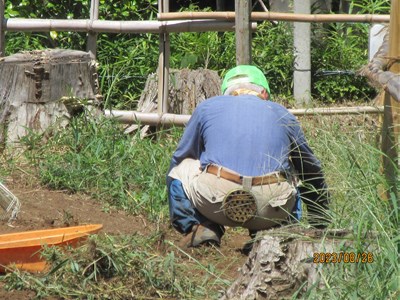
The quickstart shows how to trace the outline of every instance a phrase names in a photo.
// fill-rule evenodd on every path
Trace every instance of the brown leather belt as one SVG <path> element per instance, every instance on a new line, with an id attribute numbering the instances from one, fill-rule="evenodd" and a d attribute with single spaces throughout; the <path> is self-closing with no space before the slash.
<path id="1" fill-rule="evenodd" d="M 284 182 L 287 181 L 285 177 L 282 173 L 275 173 L 277 174 L 272 174 L 261 176 L 252 177 L 252 186 L 256 186 L 263 185 L 272 184 L 280 182 Z M 219 174 L 221 178 L 231 181 L 238 184 L 242 184 L 243 182 L 243 177 L 237 173 L 233 173 L 223 168 L 221 168 Z M 218 175 L 218 169 L 221 167 L 214 165 L 209 165 L 206 170 L 206 172 L 214 175 Z"/>

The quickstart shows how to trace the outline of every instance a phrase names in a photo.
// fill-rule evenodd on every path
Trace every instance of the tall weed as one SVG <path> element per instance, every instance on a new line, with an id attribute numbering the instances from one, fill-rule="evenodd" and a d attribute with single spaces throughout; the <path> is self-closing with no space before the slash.
<path id="1" fill-rule="evenodd" d="M 335 216 L 332 227 L 338 229 L 345 229 L 349 231 L 351 243 L 336 250 L 351 253 L 370 254 L 371 260 L 367 262 L 328 264 L 322 265 L 320 270 L 321 280 L 327 288 L 321 290 L 316 287 L 308 292 L 304 299 L 395 299 L 399 296 L 398 289 L 398 281 L 400 274 L 400 268 L 398 262 L 399 238 L 398 229 L 400 224 L 398 203 L 395 197 L 387 201 L 382 200 L 378 192 L 386 184 L 383 175 L 379 172 L 382 154 L 378 149 L 377 137 L 380 133 L 375 124 L 366 125 L 372 118 L 360 116 L 351 118 L 317 117 L 313 127 L 305 129 L 311 137 L 313 147 L 323 162 L 329 186 L 332 192 L 332 205 Z M 351 122 L 351 127 L 343 126 L 346 122 Z"/>

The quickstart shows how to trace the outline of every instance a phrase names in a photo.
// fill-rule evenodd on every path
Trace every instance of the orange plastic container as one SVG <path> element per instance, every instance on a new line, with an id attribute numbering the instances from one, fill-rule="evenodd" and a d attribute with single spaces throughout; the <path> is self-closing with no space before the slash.
<path id="1" fill-rule="evenodd" d="M 64 246 L 74 246 L 80 241 L 84 240 L 91 234 L 96 233 L 103 228 L 102 224 L 88 224 L 90 225 L 85 225 L 69 227 L 30 231 L 22 232 L 0 235 L 0 272 L 4 273 L 7 266 L 13 267 L 14 266 L 19 269 L 30 272 L 40 272 L 46 270 L 47 264 L 45 260 L 41 258 L 40 251 L 44 245 L 53 246 L 51 245 Z"/>

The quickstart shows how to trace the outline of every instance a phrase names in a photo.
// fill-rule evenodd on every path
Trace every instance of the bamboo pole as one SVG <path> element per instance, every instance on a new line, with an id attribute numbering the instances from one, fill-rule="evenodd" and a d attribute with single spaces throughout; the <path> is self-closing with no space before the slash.
<path id="1" fill-rule="evenodd" d="M 4 2 L 4 0 L 0 0 L 0 57 L 6 56 L 5 55 L 5 30 L 4 21 L 3 23 L 5 9 Z"/>
<path id="2" fill-rule="evenodd" d="M 169 33 L 160 33 L 159 40 L 159 50 L 158 73 L 158 92 L 157 105 L 158 113 L 161 114 L 167 113 L 168 107 L 168 98 L 169 66 L 170 52 Z M 164 12 L 169 12 L 169 0 L 159 0 L 159 11 Z"/>
<path id="3" fill-rule="evenodd" d="M 251 12 L 251 21 L 262 21 L 269 20 L 299 22 L 313 22 L 317 23 L 324 22 L 349 22 L 372 23 L 386 23 L 390 21 L 390 15 L 378 15 L 366 14 L 362 15 L 350 14 L 297 14 L 289 13 L 267 12 Z M 159 13 L 157 17 L 159 21 L 182 20 L 211 19 L 216 20 L 231 20 L 235 19 L 235 12 L 176 12 L 172 13 Z"/>
<path id="4" fill-rule="evenodd" d="M 113 110 L 105 110 L 104 113 L 106 117 L 115 118 L 120 122 L 126 124 L 136 123 L 138 122 L 144 125 L 156 125 L 165 124 L 180 126 L 184 126 L 190 119 L 191 115 L 183 115 L 164 113 L 166 114 L 150 113 L 146 113 L 133 111 Z M 308 116 L 331 115 L 349 115 L 372 114 L 379 114 L 383 113 L 383 107 L 363 106 L 358 107 L 346 107 L 302 109 L 290 109 L 288 110 L 296 116 Z"/>
<path id="5" fill-rule="evenodd" d="M 94 57 L 92 58 L 96 58 L 97 50 L 97 33 L 92 31 L 89 31 L 88 35 L 87 46 L 87 51 Z M 98 19 L 99 13 L 99 0 L 91 0 L 90 17 L 90 22 L 94 22 L 93 21 Z"/>
<path id="6" fill-rule="evenodd" d="M 168 90 L 169 85 L 170 65 L 170 58 L 171 54 L 170 49 L 170 37 L 169 33 L 165 33 L 165 48 L 164 69 L 164 77 L 163 96 L 163 100 L 162 113 L 167 113 L 169 105 L 168 100 L 169 88 Z M 169 0 L 163 0 L 163 11 L 168 13 L 170 5 L 169 4 Z"/>
<path id="7" fill-rule="evenodd" d="M 390 199 L 393 194 L 399 201 L 397 183 L 399 172 L 399 153 L 400 117 L 400 102 L 386 90 L 383 94 L 384 107 L 384 111 L 382 131 L 382 151 L 384 154 L 382 158 L 382 167 L 388 186 L 381 196 L 386 200 Z M 391 16 L 389 28 L 389 50 L 388 54 L 389 64 L 389 71 L 395 74 L 400 74 L 400 19 L 399 15 L 400 7 L 400 0 L 392 0 L 391 7 Z M 397 98 L 399 98 L 400 91 L 397 91 Z"/>
<path id="8" fill-rule="evenodd" d="M 216 31 L 234 31 L 234 21 L 205 20 L 183 21 L 118 21 L 96 20 L 92 21 L 88 20 L 48 19 L 31 19 L 11 18 L 2 23 L 6 26 L 2 29 L 5 31 L 32 32 L 32 31 L 39 32 L 60 31 L 91 32 L 120 33 L 156 33 L 193 32 Z M 256 29 L 256 23 L 252 23 L 252 30 Z"/>
<path id="9" fill-rule="evenodd" d="M 235 0 L 235 12 L 236 10 L 235 19 L 236 55 L 236 65 L 247 65 L 251 64 L 251 31 L 250 24 L 251 4 L 251 0 Z"/>
<path id="10" fill-rule="evenodd" d="M 188 121 L 190 119 L 190 115 L 169 114 L 169 113 L 162 114 L 154 113 L 148 113 L 132 111 L 110 110 L 105 110 L 104 112 L 106 117 L 111 118 L 115 118 L 119 122 L 125 124 L 139 123 L 143 125 L 156 125 L 154 126 L 163 125 L 169 125 L 184 126 Z"/>
<path id="11" fill-rule="evenodd" d="M 324 108 L 320 108 L 298 109 L 290 109 L 288 110 L 296 116 L 323 115 L 348 115 L 371 114 L 379 114 L 383 113 L 383 107 L 367 106 L 357 106 L 355 107 L 344 107 Z"/>

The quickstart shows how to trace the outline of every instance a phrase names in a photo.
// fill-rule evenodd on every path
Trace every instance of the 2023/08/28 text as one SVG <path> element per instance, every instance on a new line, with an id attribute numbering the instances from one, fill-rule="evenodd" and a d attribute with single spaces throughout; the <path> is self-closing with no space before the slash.
<path id="1" fill-rule="evenodd" d="M 369 252 L 358 252 L 360 253 L 354 252 L 314 252 L 313 255 L 313 263 L 360 263 L 371 263 L 375 260 L 374 259 L 373 253 Z"/>

